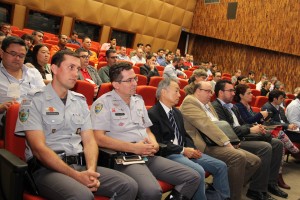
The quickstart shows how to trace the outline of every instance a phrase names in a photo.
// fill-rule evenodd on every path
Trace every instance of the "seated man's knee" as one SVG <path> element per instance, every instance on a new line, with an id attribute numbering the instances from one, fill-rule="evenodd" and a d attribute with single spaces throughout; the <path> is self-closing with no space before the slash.
<path id="1" fill-rule="evenodd" d="M 143 200 L 154 199 L 161 199 L 162 197 L 162 190 L 159 184 L 156 186 L 152 185 L 151 187 L 151 185 L 147 185 L 143 190 L 139 189 L 139 195 L 138 193 L 139 199 Z"/>

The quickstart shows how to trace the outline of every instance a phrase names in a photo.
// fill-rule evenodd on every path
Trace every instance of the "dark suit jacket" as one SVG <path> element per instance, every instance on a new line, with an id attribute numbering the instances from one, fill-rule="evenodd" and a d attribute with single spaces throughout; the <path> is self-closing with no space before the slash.
<path id="1" fill-rule="evenodd" d="M 157 142 L 162 143 L 167 145 L 168 146 L 161 151 L 162 155 L 163 156 L 167 156 L 173 154 L 178 154 L 182 152 L 183 148 L 182 146 L 177 145 L 173 144 L 173 141 L 175 137 L 173 128 L 169 121 L 168 117 L 160 102 L 157 102 L 152 108 L 148 110 L 149 117 L 153 124 L 150 128 L 153 134 L 155 135 Z M 174 113 L 174 117 L 178 128 L 184 142 L 184 146 L 186 147 L 190 147 L 195 148 L 195 146 L 192 139 L 186 132 L 183 122 L 183 118 L 179 110 L 173 107 Z"/>
<path id="2" fill-rule="evenodd" d="M 235 114 L 239 122 L 240 126 L 234 127 L 233 126 L 234 122 L 233 118 L 231 114 L 226 108 L 222 106 L 221 102 L 217 99 L 212 103 L 212 104 L 220 120 L 224 120 L 228 122 L 232 127 L 237 135 L 240 139 L 245 135 L 251 134 L 250 133 L 250 128 L 253 126 L 249 124 L 246 124 L 239 114 L 238 108 L 234 105 L 232 109 L 232 110 Z"/>
<path id="3" fill-rule="evenodd" d="M 269 122 L 270 125 L 281 125 L 283 126 L 283 130 L 286 130 L 288 127 L 289 123 L 285 115 L 284 109 L 280 106 L 278 111 L 270 102 L 265 103 L 261 109 L 262 110 L 267 110 L 272 112 L 272 116 Z M 284 123 L 281 123 L 280 119 L 283 120 Z"/>
<path id="4" fill-rule="evenodd" d="M 140 67 L 140 74 L 146 76 L 147 78 L 147 83 L 149 83 L 151 77 L 154 76 L 160 76 L 158 71 L 156 67 L 155 67 L 153 71 L 152 71 L 148 65 L 144 64 L 144 65 Z"/>

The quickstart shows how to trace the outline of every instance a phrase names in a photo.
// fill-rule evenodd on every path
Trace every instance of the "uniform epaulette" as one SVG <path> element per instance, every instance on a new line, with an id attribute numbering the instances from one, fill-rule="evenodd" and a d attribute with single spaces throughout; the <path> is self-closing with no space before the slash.
<path id="1" fill-rule="evenodd" d="M 74 96 L 79 97 L 82 99 L 86 100 L 86 98 L 83 94 L 72 91 L 71 92 Z"/>
<path id="2" fill-rule="evenodd" d="M 30 96 L 34 96 L 39 93 L 43 93 L 44 91 L 44 87 L 42 88 L 37 89 L 33 89 L 29 91 L 28 91 L 27 95 Z"/>

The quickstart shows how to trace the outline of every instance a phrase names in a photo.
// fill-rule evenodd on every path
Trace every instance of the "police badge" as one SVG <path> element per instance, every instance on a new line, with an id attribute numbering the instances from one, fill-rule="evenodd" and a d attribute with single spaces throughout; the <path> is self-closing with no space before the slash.
<path id="1" fill-rule="evenodd" d="M 95 109 L 94 109 L 96 114 L 100 113 L 101 109 L 102 111 L 103 105 L 104 104 L 99 103 L 97 105 L 96 103 Z"/>
<path id="2" fill-rule="evenodd" d="M 23 109 L 19 111 L 19 120 L 22 122 L 28 121 L 27 120 L 29 116 L 29 109 L 27 109 L 27 111 L 24 109 Z"/>

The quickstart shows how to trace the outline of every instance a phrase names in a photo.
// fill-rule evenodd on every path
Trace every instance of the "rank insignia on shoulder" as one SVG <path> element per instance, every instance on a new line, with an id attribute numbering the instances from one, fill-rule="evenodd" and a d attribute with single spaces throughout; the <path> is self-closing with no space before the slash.
<path id="1" fill-rule="evenodd" d="M 96 103 L 95 109 L 94 109 L 96 114 L 100 113 L 103 107 L 103 104 L 102 103 L 98 103 L 97 105 Z"/>
<path id="2" fill-rule="evenodd" d="M 29 116 L 29 109 L 27 109 L 27 111 L 24 109 L 23 109 L 19 111 L 19 120 L 22 122 L 26 122 Z"/>

